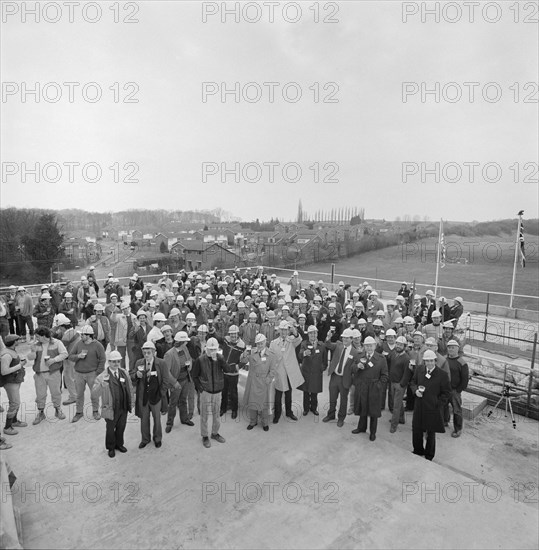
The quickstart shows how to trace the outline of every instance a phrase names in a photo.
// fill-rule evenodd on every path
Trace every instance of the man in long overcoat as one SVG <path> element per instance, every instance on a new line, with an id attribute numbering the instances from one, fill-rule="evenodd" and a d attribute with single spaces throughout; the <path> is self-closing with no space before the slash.
<path id="1" fill-rule="evenodd" d="M 303 341 L 300 346 L 299 355 L 301 372 L 305 380 L 304 384 L 299 388 L 303 390 L 303 412 L 304 416 L 311 412 L 318 417 L 318 394 L 323 392 L 323 373 L 327 367 L 327 350 L 323 342 L 318 341 L 318 330 L 314 325 L 310 325 L 307 330 L 308 336 L 308 340 Z"/>

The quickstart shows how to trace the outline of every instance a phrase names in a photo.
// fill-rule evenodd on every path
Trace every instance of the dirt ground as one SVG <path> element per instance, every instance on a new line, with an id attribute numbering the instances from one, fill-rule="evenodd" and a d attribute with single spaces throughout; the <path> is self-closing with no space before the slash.
<path id="1" fill-rule="evenodd" d="M 265 432 L 259 426 L 248 432 L 245 414 L 233 421 L 227 412 L 219 432 L 227 439 L 223 445 L 213 440 L 211 449 L 202 447 L 197 414 L 194 428 L 176 423 L 171 433 L 165 435 L 160 449 L 151 444 L 139 451 L 140 427 L 137 417 L 130 416 L 126 431 L 127 453 L 109 459 L 104 446 L 105 422 L 92 420 L 88 394 L 85 420 L 71 424 L 75 406 L 63 407 L 68 419 L 56 422 L 52 405 L 47 406 L 48 421 L 32 427 L 36 409 L 32 372 L 29 367 L 22 389 L 21 419 L 30 424 L 15 436 L 6 436 L 14 448 L 2 452 L 17 476 L 12 499 L 21 512 L 24 548 L 537 548 L 539 543 L 538 484 L 538 423 L 518 416 L 516 430 L 500 410 L 487 419 L 487 409 L 474 421 L 466 422 L 461 439 L 452 439 L 449 432 L 437 435 L 436 457 L 432 463 L 411 453 L 411 412 L 395 434 L 389 434 L 388 410 L 383 412 L 375 442 L 369 442 L 368 434 L 352 435 L 358 417 L 348 415 L 343 428 L 320 422 L 328 405 L 327 376 L 319 407 L 320 417 L 310 414 L 294 422 L 285 418 Z M 301 393 L 294 390 L 294 411 L 301 416 Z M 2 391 L 2 405 L 7 408 L 6 395 Z M 242 375 L 240 397 L 246 382 Z"/>

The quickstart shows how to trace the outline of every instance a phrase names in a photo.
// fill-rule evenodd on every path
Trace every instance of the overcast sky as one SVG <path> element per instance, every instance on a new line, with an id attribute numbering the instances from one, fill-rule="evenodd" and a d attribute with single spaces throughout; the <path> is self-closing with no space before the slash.
<path id="1" fill-rule="evenodd" d="M 232 16 L 221 22 L 222 2 L 206 4 L 206 10 L 220 9 L 203 23 L 201 2 L 120 2 L 119 18 L 138 19 L 138 23 L 115 23 L 111 3 L 102 3 L 101 20 L 90 24 L 76 7 L 71 24 L 66 6 L 60 15 L 49 10 L 37 24 L 31 14 L 12 13 L 14 3 L 3 3 L 1 77 L 3 84 L 1 145 L 2 165 L 1 206 L 66 208 L 107 211 L 131 208 L 208 209 L 220 207 L 243 219 L 294 219 L 300 197 L 305 211 L 344 206 L 364 207 L 367 217 L 392 219 L 405 214 L 466 221 L 514 217 L 524 207 L 527 218 L 538 217 L 538 24 L 521 22 L 532 13 L 510 11 L 510 2 L 497 2 L 501 13 L 477 11 L 473 24 L 465 10 L 456 24 L 443 19 L 458 17 L 455 11 L 442 12 L 440 24 L 413 14 L 403 23 L 403 2 L 320 2 L 318 23 L 314 23 L 313 1 L 301 2 L 302 14 L 297 24 L 285 21 L 281 7 L 276 7 L 273 24 L 268 21 L 268 6 L 262 6 L 260 22 L 248 23 L 258 15 L 253 5 L 236 24 Z M 259 101 L 235 103 L 232 93 L 221 99 L 222 82 L 230 87 L 256 82 L 263 94 Z M 69 167 L 64 165 L 58 183 L 53 164 L 38 184 L 31 173 L 22 182 L 23 161 L 32 169 L 36 163 L 81 163 L 73 167 L 74 183 L 69 183 Z M 98 82 L 103 97 L 95 103 L 84 100 L 81 89 L 85 83 Z M 420 89 L 433 86 L 440 82 L 440 102 L 430 95 L 422 103 Z M 222 162 L 230 169 L 252 163 L 235 183 L 233 174 L 221 174 Z M 85 178 L 80 167 L 92 161 L 103 169 L 99 181 L 90 183 L 95 173 L 90 166 Z M 440 163 L 440 183 L 430 174 L 421 182 L 421 162 L 430 170 Z M 23 81 L 30 87 L 40 83 L 41 101 L 22 93 Z M 138 179 L 139 183 L 114 182 L 114 162 L 120 167 L 118 177 Z M 297 163 L 303 171 L 298 182 L 293 164 L 283 176 L 282 169 L 288 163 Z M 135 87 L 128 82 L 136 82 L 135 103 L 121 102 Z M 276 82 L 274 103 L 269 102 L 269 87 L 263 82 Z M 72 103 L 65 82 L 78 82 Z M 470 103 L 467 82 L 474 82 L 475 101 Z M 273 184 L 269 180 L 268 162 L 276 163 Z M 202 100 L 203 85 L 218 92 Z M 257 86 L 239 88 L 254 99 Z M 476 163 L 474 182 L 468 182 L 470 163 Z M 119 83 L 120 102 L 114 103 L 114 82 Z M 407 102 L 402 97 L 403 82 L 409 82 Z M 58 102 L 45 101 L 44 92 L 51 101 L 59 89 L 62 94 Z M 291 6 L 284 15 L 291 20 L 297 15 Z M 94 9 L 87 9 L 86 19 L 98 18 Z M 403 163 L 407 163 L 408 183 L 403 183 Z M 209 163 L 207 179 L 203 183 L 203 163 Z M 319 163 L 319 182 L 315 181 L 314 163 Z M 96 88 L 89 86 L 87 98 L 93 98 Z M 292 102 L 298 88 L 302 94 L 300 101 Z M 339 20 L 335 23 L 322 23 L 324 17 Z M 451 102 L 460 89 L 463 98 Z M 287 99 L 281 93 L 288 82 Z"/>

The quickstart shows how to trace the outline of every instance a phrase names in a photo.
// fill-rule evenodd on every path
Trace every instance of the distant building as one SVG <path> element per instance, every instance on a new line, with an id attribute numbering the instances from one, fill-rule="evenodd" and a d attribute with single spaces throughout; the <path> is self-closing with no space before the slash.
<path id="1" fill-rule="evenodd" d="M 170 250 L 171 254 L 176 256 L 184 260 L 185 269 L 189 271 L 197 270 L 195 271 L 227 267 L 232 267 L 240 264 L 242 259 L 240 255 L 218 243 L 210 243 L 199 240 L 194 240 L 190 241 L 179 241 L 173 244 Z"/>

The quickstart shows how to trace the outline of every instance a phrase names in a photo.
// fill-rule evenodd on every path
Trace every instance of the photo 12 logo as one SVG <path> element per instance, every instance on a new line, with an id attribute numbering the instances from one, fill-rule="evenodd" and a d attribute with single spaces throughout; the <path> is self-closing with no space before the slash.
<path id="1" fill-rule="evenodd" d="M 503 166 L 497 162 L 485 162 L 473 161 L 441 163 L 437 161 L 432 163 L 411 161 L 402 162 L 401 170 L 402 183 L 417 182 L 428 183 L 497 183 L 505 177 L 509 182 L 515 183 L 534 184 L 538 183 L 539 164 L 535 162 L 514 162 L 507 166 Z"/>
<path id="2" fill-rule="evenodd" d="M 77 102 L 94 103 L 105 101 L 116 103 L 139 103 L 139 99 L 136 97 L 140 89 L 138 83 L 133 82 L 105 84 L 96 82 L 83 83 L 79 82 L 32 82 L 34 83 L 5 81 L 2 85 L 2 103 L 12 102 L 29 103 L 38 103 L 42 101 L 48 103 L 55 103 L 64 102 L 73 103 Z"/>
<path id="3" fill-rule="evenodd" d="M 202 22 L 233 23 L 253 23 L 266 22 L 270 23 L 281 22 L 293 24 L 305 21 L 317 23 L 334 24 L 340 22 L 338 16 L 341 6 L 336 2 L 315 2 L 311 3 L 299 2 L 287 2 L 271 1 L 253 2 L 202 2 Z"/>
<path id="4" fill-rule="evenodd" d="M 539 83 L 534 81 L 524 82 L 501 83 L 492 81 L 484 83 L 472 81 L 462 82 L 424 82 L 406 81 L 401 84 L 402 103 L 418 102 L 425 103 L 476 103 L 480 102 L 493 103 L 498 103 L 503 100 L 515 103 L 530 103 L 535 104 L 539 103 Z"/>
<path id="5" fill-rule="evenodd" d="M 82 22 L 93 24 L 103 21 L 108 22 L 131 24 L 139 23 L 138 15 L 140 10 L 139 3 L 131 1 L 125 2 L 80 2 L 74 1 L 52 2 L 16 2 L 1 2 L 2 23 L 42 23 L 53 24 L 61 22 L 75 23 Z"/>
<path id="6" fill-rule="evenodd" d="M 223 103 L 231 102 L 238 103 L 257 103 L 261 102 L 270 103 L 280 102 L 297 103 L 301 101 L 317 103 L 339 103 L 338 93 L 340 89 L 336 82 L 315 83 L 303 85 L 297 82 L 288 82 L 284 83 L 276 82 L 249 82 L 245 83 L 235 82 L 215 82 L 207 81 L 202 83 L 202 102 L 207 103 L 212 100 Z"/>
<path id="7" fill-rule="evenodd" d="M 315 503 L 330 504 L 339 504 L 337 496 L 339 489 L 338 484 L 334 482 L 320 483 L 316 482 L 307 487 L 295 482 L 285 483 L 265 481 L 261 483 L 257 482 L 235 483 L 231 488 L 224 482 L 202 482 L 202 502 L 205 503 L 213 499 L 219 499 L 222 503 L 231 502 L 238 503 L 242 502 L 255 503 L 262 501 L 272 503 L 279 502 L 296 503 L 302 500 L 311 500 Z"/>
<path id="8" fill-rule="evenodd" d="M 538 17 L 539 11 L 537 2 L 528 1 L 498 2 L 487 1 L 489 2 L 470 1 L 458 2 L 454 1 L 442 2 L 401 2 L 401 15 L 403 23 L 418 22 L 423 24 L 428 23 L 447 23 L 451 24 L 462 23 L 474 23 L 481 22 L 489 24 L 493 24 L 503 21 L 511 21 L 515 23 L 538 23 Z"/>
<path id="9" fill-rule="evenodd" d="M 78 183 L 82 182 L 89 183 L 96 183 L 104 179 L 116 183 L 139 183 L 139 179 L 134 178 L 139 172 L 139 165 L 133 161 L 124 163 L 116 162 L 106 168 L 94 161 L 84 163 L 77 161 L 65 161 L 61 163 L 55 162 L 42 163 L 38 162 L 31 163 L 21 162 L 2 162 L 1 168 L 2 176 L 2 183 Z M 105 178 L 104 174 L 108 174 L 109 178 Z"/>
<path id="10" fill-rule="evenodd" d="M 339 183 L 339 179 L 335 177 L 339 171 L 339 165 L 334 162 L 327 162 L 323 164 L 315 162 L 307 168 L 296 162 L 288 162 L 284 164 L 266 161 L 268 162 L 249 162 L 245 163 L 235 162 L 229 164 L 225 162 L 202 162 L 202 183 L 207 183 L 209 179 L 218 176 L 221 183 L 227 183 L 229 178 L 235 183 L 258 183 L 262 181 L 266 183 L 275 183 L 280 180 L 289 183 L 297 183 L 301 181 L 304 173 L 312 172 L 308 179 L 312 183 L 327 183 L 334 184 Z"/>

